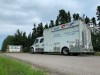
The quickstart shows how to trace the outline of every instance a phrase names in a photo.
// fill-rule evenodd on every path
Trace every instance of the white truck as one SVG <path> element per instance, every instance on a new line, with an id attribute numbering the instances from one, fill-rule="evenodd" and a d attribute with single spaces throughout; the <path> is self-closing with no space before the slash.
<path id="1" fill-rule="evenodd" d="M 40 37 L 36 39 L 34 43 L 31 47 L 31 53 L 38 52 L 44 53 L 45 52 L 60 52 L 62 54 L 66 55 L 71 53 L 75 54 L 82 53 L 94 53 L 91 39 L 91 32 L 88 26 L 83 22 L 79 20 L 75 21 L 68 23 L 57 26 L 47 29 L 45 29 L 43 33 L 43 37 Z"/>

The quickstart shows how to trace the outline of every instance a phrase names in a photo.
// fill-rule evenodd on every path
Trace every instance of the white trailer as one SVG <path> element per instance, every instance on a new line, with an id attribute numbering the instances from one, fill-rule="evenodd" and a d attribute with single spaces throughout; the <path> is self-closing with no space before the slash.
<path id="1" fill-rule="evenodd" d="M 13 53 L 19 52 L 17 53 L 22 52 L 22 45 L 8 45 L 7 48 L 6 52 L 15 52 Z"/>
<path id="2" fill-rule="evenodd" d="M 43 33 L 43 37 L 41 37 L 37 38 L 35 42 L 31 47 L 31 53 L 38 52 L 60 52 L 62 54 L 77 53 L 92 53 L 94 52 L 93 49 L 91 38 L 91 33 L 89 27 L 83 22 L 79 20 L 71 22 L 70 23 L 64 24 L 50 28 L 49 29 L 45 29 Z M 40 42 L 41 40 L 42 38 L 42 43 Z"/>

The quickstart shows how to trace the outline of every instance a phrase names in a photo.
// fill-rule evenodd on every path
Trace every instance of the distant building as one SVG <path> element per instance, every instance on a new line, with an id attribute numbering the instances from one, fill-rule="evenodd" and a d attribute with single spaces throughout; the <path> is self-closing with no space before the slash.
<path id="1" fill-rule="evenodd" d="M 18 52 L 18 53 L 22 52 L 22 45 L 8 45 L 6 51 L 7 52 L 14 52 L 14 53 Z"/>

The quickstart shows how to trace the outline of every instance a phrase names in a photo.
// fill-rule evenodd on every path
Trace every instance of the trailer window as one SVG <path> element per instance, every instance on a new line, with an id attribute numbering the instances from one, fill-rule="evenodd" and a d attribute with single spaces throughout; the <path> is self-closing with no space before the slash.
<path id="1" fill-rule="evenodd" d="M 43 37 L 40 41 L 40 43 L 42 43 L 44 39 Z"/>

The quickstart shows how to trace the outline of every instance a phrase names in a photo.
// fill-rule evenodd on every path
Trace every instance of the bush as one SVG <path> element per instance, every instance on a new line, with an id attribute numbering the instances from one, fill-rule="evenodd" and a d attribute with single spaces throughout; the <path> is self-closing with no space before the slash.
<path id="1" fill-rule="evenodd" d="M 95 54 L 96 56 L 100 56 L 100 52 L 96 52 Z"/>
<path id="2" fill-rule="evenodd" d="M 30 52 L 30 47 L 24 47 L 23 50 L 23 52 L 27 53 L 25 52 Z"/>

